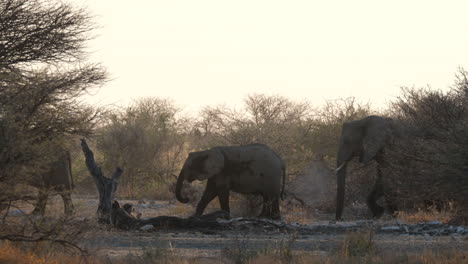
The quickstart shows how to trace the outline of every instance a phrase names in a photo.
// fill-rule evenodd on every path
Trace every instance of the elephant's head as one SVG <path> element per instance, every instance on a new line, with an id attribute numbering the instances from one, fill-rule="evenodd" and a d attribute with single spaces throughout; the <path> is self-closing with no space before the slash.
<path id="1" fill-rule="evenodd" d="M 390 133 L 389 119 L 387 118 L 376 116 L 369 116 L 360 120 L 346 122 L 343 124 L 337 157 L 337 167 L 336 171 L 337 175 L 337 196 L 336 219 L 340 221 L 343 209 L 345 193 L 345 181 L 347 164 L 354 156 L 358 156 L 361 163 L 367 163 L 376 158 L 377 154 L 381 152 L 388 140 Z"/>
<path id="2" fill-rule="evenodd" d="M 185 180 L 189 182 L 196 180 L 205 180 L 216 175 L 222 171 L 224 167 L 224 157 L 221 151 L 221 150 L 214 148 L 205 151 L 195 152 L 191 152 L 187 158 L 178 177 L 176 187 L 176 196 L 179 201 L 183 203 L 188 203 L 188 198 L 182 196 L 182 191 L 183 183 Z"/>

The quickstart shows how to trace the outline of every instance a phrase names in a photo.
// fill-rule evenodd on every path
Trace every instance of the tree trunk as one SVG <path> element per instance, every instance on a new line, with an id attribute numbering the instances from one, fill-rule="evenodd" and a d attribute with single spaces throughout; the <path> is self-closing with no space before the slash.
<path id="1" fill-rule="evenodd" d="M 94 159 L 94 154 L 89 148 L 85 140 L 86 139 L 81 139 L 81 144 L 83 152 L 85 156 L 85 163 L 89 171 L 93 178 L 99 193 L 99 202 L 97 212 L 98 222 L 107 224 L 112 223 L 110 219 L 112 208 L 112 202 L 114 198 L 115 191 L 117 190 L 118 182 L 117 182 L 123 171 L 121 168 L 117 167 L 111 178 L 108 178 L 104 176 L 100 167 L 96 163 Z"/>

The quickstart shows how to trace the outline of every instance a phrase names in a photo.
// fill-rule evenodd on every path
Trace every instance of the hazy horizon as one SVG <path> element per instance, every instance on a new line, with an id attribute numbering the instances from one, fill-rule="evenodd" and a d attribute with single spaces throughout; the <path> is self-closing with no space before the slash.
<path id="1" fill-rule="evenodd" d="M 99 37 L 89 42 L 90 61 L 102 63 L 108 70 L 112 80 L 86 100 L 92 103 L 125 105 L 137 98 L 151 96 L 171 99 L 182 107 L 197 111 L 202 106 L 224 104 L 235 107 L 240 105 L 246 96 L 254 93 L 275 94 L 285 96 L 294 100 L 307 100 L 316 105 L 322 105 L 325 101 L 352 96 L 363 102 L 371 102 L 373 106 L 380 107 L 400 93 L 400 87 L 423 87 L 429 85 L 435 89 L 447 90 L 454 81 L 454 77 L 459 67 L 467 67 L 468 55 L 468 35 L 464 33 L 468 25 L 464 12 L 468 7 L 468 2 L 456 1 L 445 3 L 422 1 L 377 3 L 373 1 L 335 1 L 331 2 L 295 1 L 291 2 L 271 1 L 142 1 L 137 2 L 72 0 L 71 2 L 90 11 L 99 27 L 94 33 Z"/>

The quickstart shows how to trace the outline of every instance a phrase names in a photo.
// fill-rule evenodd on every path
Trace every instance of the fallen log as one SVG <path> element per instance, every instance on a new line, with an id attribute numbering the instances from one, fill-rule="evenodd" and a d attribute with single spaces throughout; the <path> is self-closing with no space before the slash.
<path id="1" fill-rule="evenodd" d="M 226 227 L 221 223 L 216 220 L 219 219 L 230 219 L 229 213 L 225 211 L 218 211 L 198 217 L 183 218 L 171 216 L 162 216 L 145 219 L 136 218 L 130 214 L 131 210 L 131 206 L 125 206 L 121 207 L 117 201 L 114 201 L 112 205 L 111 222 L 112 225 L 120 229 L 127 230 L 135 230 L 147 225 L 151 225 L 155 228 L 206 228 L 217 229 Z"/>

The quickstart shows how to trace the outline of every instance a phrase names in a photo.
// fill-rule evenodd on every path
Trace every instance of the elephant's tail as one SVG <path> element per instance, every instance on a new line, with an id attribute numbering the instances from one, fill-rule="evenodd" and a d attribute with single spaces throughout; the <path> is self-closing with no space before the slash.
<path id="1" fill-rule="evenodd" d="M 282 189 L 280 195 L 281 200 L 284 200 L 285 183 L 286 181 L 286 168 L 284 167 L 282 168 L 283 176 Z"/>

